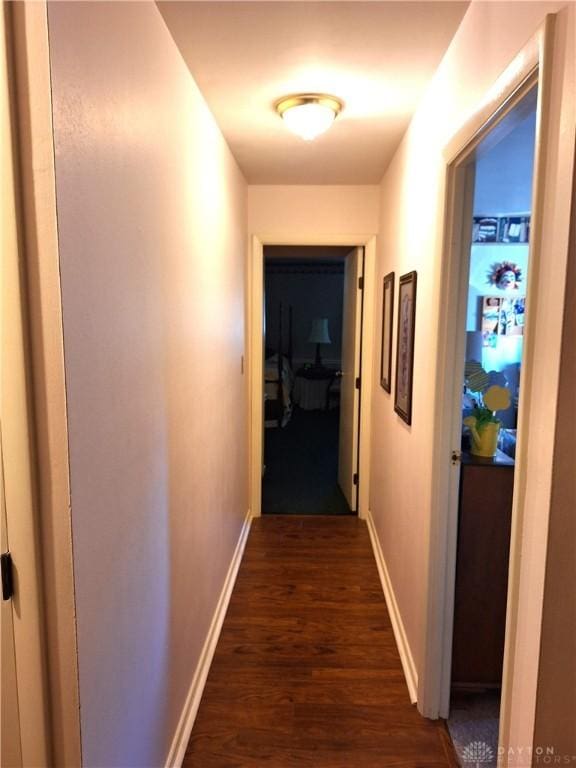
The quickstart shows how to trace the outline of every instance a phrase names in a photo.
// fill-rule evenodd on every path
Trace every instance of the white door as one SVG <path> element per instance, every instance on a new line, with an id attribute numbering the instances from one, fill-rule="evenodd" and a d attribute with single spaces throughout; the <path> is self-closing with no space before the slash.
<path id="1" fill-rule="evenodd" d="M 363 263 L 363 248 L 358 247 L 347 256 L 345 262 L 345 272 L 343 305 L 341 398 L 340 415 L 338 483 L 352 511 L 357 511 L 358 485 L 354 481 L 354 477 L 358 470 L 358 429 L 360 390 L 356 386 L 356 379 L 360 377 L 361 323 L 361 292 L 359 286 L 359 280 L 362 275 Z"/>
<path id="2" fill-rule="evenodd" d="M 43 766 L 49 764 L 47 707 L 41 596 L 42 577 L 40 563 L 34 478 L 33 434 L 29 408 L 31 397 L 24 318 L 25 301 L 21 252 L 19 246 L 16 209 L 15 159 L 12 152 L 11 104 L 7 64 L 6 36 L 11 27 L 5 22 L 11 3 L 0 6 L 0 88 L 1 182 L 0 313 L 0 395 L 2 467 L 2 548 L 9 543 L 14 563 L 14 598 L 1 605 L 1 658 L 2 705 L 1 766 Z"/>

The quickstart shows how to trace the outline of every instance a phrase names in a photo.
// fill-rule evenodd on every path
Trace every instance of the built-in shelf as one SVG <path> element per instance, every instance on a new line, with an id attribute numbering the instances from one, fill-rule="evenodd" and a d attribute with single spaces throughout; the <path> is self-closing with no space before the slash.
<path id="1" fill-rule="evenodd" d="M 529 242 L 531 213 L 508 213 L 506 214 L 479 215 L 473 216 L 472 244 L 525 244 Z"/>

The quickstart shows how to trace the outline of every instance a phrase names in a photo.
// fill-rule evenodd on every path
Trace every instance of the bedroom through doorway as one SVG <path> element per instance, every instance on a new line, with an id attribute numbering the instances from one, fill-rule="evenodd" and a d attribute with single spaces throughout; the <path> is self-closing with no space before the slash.
<path id="1" fill-rule="evenodd" d="M 360 365 L 361 291 L 357 289 L 362 272 L 363 250 L 349 246 L 308 246 L 266 245 L 264 250 L 264 408 L 262 498 L 262 514 L 339 515 L 355 514 L 357 509 L 357 479 L 359 392 L 355 388 Z"/>

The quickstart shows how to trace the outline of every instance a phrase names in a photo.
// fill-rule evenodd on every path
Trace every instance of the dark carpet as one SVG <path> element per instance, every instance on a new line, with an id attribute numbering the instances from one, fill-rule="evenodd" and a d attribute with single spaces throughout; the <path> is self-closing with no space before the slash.
<path id="1" fill-rule="evenodd" d="M 450 714 L 447 724 L 460 764 L 466 767 L 477 760 L 482 764 L 482 768 L 495 768 L 499 762 L 498 757 L 498 748 L 500 695 L 500 691 L 485 691 L 481 692 L 453 692 L 451 697 Z M 477 759 L 470 760 L 471 756 Z"/>
<path id="2" fill-rule="evenodd" d="M 266 466 L 262 487 L 262 514 L 333 515 L 352 514 L 337 482 L 338 457 L 339 410 L 321 411 L 305 411 L 295 406 L 291 419 L 285 428 L 265 428 L 265 455 L 264 462 Z"/>

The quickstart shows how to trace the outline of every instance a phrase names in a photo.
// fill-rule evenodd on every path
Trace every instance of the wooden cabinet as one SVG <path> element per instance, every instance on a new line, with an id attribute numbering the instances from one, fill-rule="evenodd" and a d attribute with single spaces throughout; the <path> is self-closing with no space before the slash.
<path id="1" fill-rule="evenodd" d="M 481 459 L 468 454 L 462 455 L 457 555 L 452 666 L 452 685 L 457 686 L 497 686 L 501 685 L 506 612 L 512 500 L 514 476 L 514 461 L 499 451 L 494 459 Z"/>

